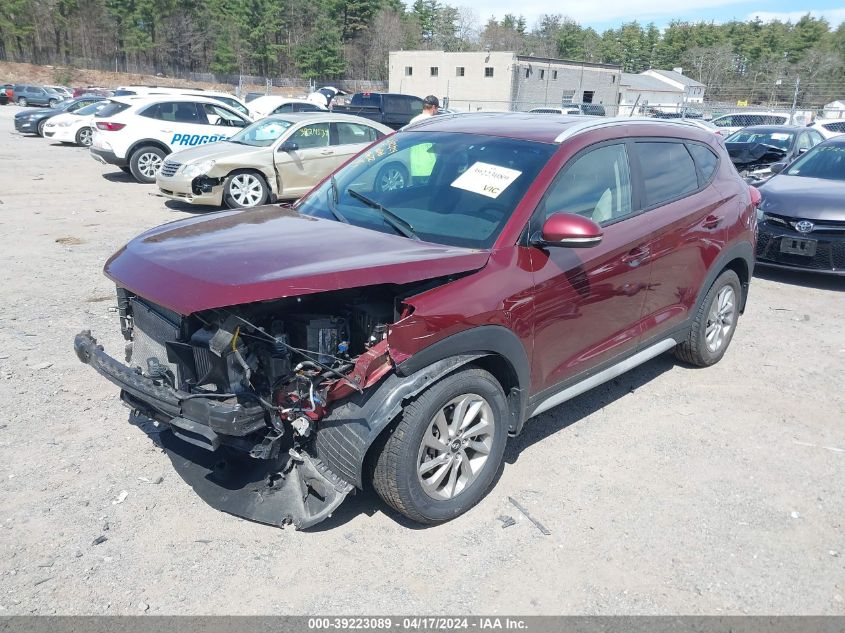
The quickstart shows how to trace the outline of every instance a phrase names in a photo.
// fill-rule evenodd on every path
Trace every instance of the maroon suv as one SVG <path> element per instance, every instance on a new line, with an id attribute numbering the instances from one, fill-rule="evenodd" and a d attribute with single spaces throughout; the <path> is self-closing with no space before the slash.
<path id="1" fill-rule="evenodd" d="M 756 191 L 742 183 L 719 137 L 682 122 L 571 118 L 499 113 L 438 116 L 381 140 L 354 158 L 293 207 L 270 206 L 178 221 L 152 230 L 131 241 L 106 263 L 105 273 L 116 282 L 122 332 L 127 340 L 126 365 L 107 355 L 88 331 L 75 338 L 77 356 L 120 387 L 123 402 L 161 426 L 160 437 L 180 475 L 212 506 L 261 522 L 306 527 L 325 519 L 351 491 L 370 482 L 388 505 L 422 524 L 444 521 L 463 513 L 484 497 L 500 466 L 507 438 L 519 433 L 527 420 L 670 349 L 684 362 L 707 367 L 724 355 L 745 305 L 754 260 Z"/>

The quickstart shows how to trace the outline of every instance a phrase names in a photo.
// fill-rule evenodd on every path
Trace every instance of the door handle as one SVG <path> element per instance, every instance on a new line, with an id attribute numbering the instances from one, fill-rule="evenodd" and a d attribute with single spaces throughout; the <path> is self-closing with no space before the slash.
<path id="1" fill-rule="evenodd" d="M 637 247 L 633 249 L 626 255 L 622 257 L 622 261 L 632 267 L 638 267 L 650 254 L 650 249 L 646 247 Z"/>
<path id="2" fill-rule="evenodd" d="M 703 222 L 702 226 L 707 229 L 716 229 L 723 219 L 723 216 L 718 216 L 711 214 L 706 217 Z"/>
<path id="3" fill-rule="evenodd" d="M 331 150 L 323 150 L 319 153 L 322 155 L 333 155 L 335 151 Z"/>

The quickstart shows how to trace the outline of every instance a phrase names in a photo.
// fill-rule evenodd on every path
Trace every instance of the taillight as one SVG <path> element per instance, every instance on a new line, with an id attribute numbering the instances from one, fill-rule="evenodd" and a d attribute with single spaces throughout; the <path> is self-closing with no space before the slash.
<path id="1" fill-rule="evenodd" d="M 750 193 L 752 206 L 756 208 L 758 207 L 762 199 L 762 196 L 760 192 L 757 188 L 753 186 L 749 186 Z"/>
<path id="2" fill-rule="evenodd" d="M 96 125 L 99 130 L 108 131 L 118 131 L 124 128 L 126 124 L 121 123 L 109 122 L 97 122 Z"/>

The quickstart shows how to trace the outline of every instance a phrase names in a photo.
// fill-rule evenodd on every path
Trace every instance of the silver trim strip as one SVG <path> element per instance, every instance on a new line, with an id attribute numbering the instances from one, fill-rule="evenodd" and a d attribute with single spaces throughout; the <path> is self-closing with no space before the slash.
<path id="1" fill-rule="evenodd" d="M 597 117 L 590 120 L 581 121 L 569 127 L 559 134 L 555 139 L 555 143 L 560 143 L 577 135 L 585 132 L 606 127 L 631 124 L 638 125 L 646 123 L 654 125 L 678 125 L 687 128 L 702 129 L 697 125 L 682 119 L 661 119 L 645 117 L 622 117 L 600 118 Z"/>
<path id="2" fill-rule="evenodd" d="M 671 349 L 678 344 L 674 339 L 669 338 L 659 342 L 610 367 L 579 382 L 541 402 L 529 417 L 533 417 L 569 400 L 642 364 Z"/>

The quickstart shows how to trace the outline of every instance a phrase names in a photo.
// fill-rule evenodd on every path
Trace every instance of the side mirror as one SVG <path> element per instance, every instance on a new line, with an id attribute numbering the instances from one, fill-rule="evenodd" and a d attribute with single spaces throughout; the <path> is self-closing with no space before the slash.
<path id="1" fill-rule="evenodd" d="M 552 247 L 587 248 L 600 244 L 603 234 L 600 226 L 592 220 L 578 215 L 566 213 L 556 213 L 547 218 L 538 237 L 531 241 L 536 245 Z"/>
<path id="2" fill-rule="evenodd" d="M 808 151 L 810 149 L 808 148 L 799 148 L 798 153 L 798 155 L 802 155 Z"/>
<path id="3" fill-rule="evenodd" d="M 292 141 L 284 141 L 278 150 L 282 151 L 287 152 L 298 151 L 299 147 L 297 143 Z"/>
<path id="4" fill-rule="evenodd" d="M 774 174 L 778 174 L 782 172 L 787 166 L 787 162 L 777 162 L 770 165 L 770 171 Z"/>

